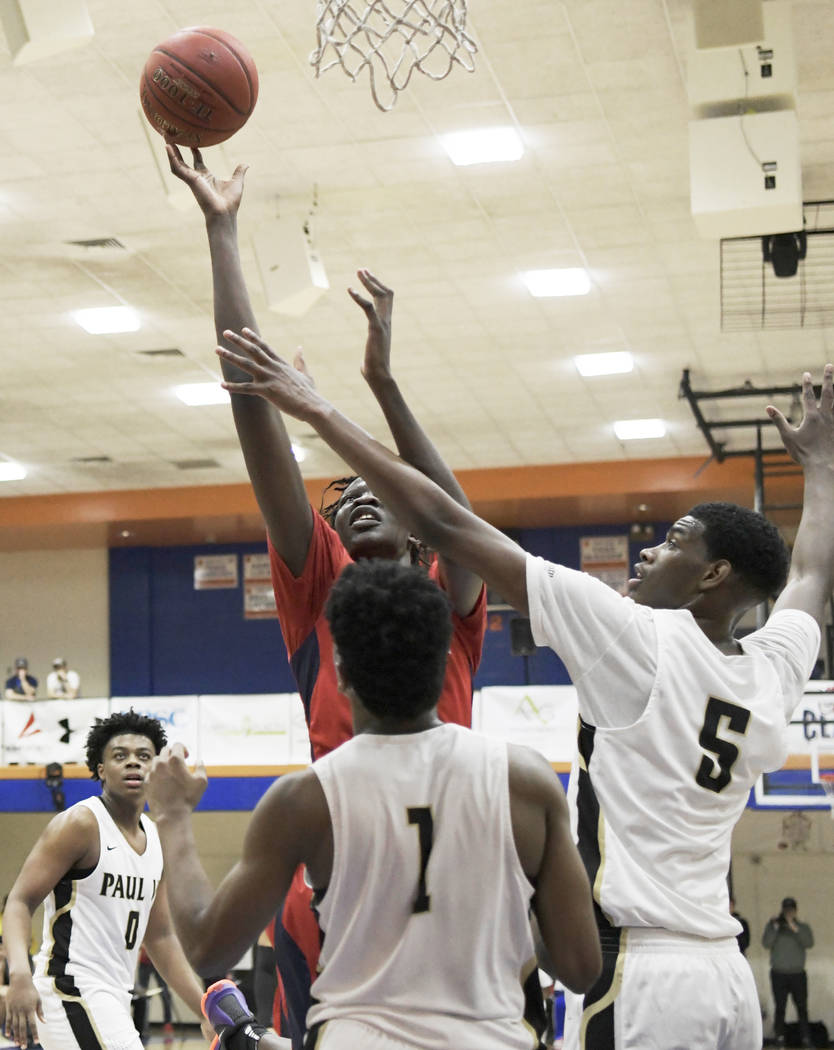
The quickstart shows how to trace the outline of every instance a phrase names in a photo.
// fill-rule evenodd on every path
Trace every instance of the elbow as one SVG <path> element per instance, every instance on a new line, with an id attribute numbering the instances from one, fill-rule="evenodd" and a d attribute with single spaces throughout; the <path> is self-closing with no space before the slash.
<path id="1" fill-rule="evenodd" d="M 602 969 L 602 956 L 598 938 L 595 932 L 593 939 L 577 950 L 569 964 L 562 967 L 562 972 L 558 975 L 563 984 L 571 991 L 577 994 L 584 994 L 592 988 L 600 976 Z"/>

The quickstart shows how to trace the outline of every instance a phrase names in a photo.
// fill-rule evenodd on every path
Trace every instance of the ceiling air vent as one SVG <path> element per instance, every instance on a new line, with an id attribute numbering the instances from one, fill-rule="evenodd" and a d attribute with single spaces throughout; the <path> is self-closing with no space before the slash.
<path id="1" fill-rule="evenodd" d="M 137 355 L 152 358 L 160 358 L 185 357 L 182 351 L 174 347 L 169 348 L 165 348 L 144 350 L 136 351 Z"/>
<path id="2" fill-rule="evenodd" d="M 98 238 L 66 241 L 66 244 L 75 247 L 87 249 L 97 249 L 118 250 L 127 251 L 126 246 L 116 238 L 112 237 L 106 237 L 102 238 Z"/>
<path id="3" fill-rule="evenodd" d="M 97 464 L 112 463 L 113 461 L 111 457 L 106 455 L 96 455 L 92 456 L 73 457 L 70 462 L 81 464 Z"/>
<path id="4" fill-rule="evenodd" d="M 208 458 L 203 459 L 193 459 L 178 461 L 173 461 L 172 465 L 181 470 L 194 470 L 210 468 L 216 468 L 220 467 L 220 463 L 214 459 Z"/>

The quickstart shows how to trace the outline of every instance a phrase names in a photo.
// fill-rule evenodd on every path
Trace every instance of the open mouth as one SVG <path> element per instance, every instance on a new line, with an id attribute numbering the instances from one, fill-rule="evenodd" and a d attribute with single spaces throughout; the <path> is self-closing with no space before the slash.
<path id="1" fill-rule="evenodd" d="M 360 529 L 373 527 L 379 524 L 381 519 L 378 513 L 374 509 L 365 507 L 366 508 L 358 508 L 351 516 L 349 522 L 351 528 L 356 528 Z"/>

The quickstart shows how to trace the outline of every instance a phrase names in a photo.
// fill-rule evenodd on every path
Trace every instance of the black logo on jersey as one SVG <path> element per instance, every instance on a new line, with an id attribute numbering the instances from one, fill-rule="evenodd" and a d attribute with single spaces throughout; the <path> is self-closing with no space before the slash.
<path id="1" fill-rule="evenodd" d="M 141 901 L 145 900 L 145 877 L 116 874 L 105 872 L 103 878 L 100 895 L 107 897 Z M 150 898 L 154 899 L 157 883 L 154 879 Z"/>

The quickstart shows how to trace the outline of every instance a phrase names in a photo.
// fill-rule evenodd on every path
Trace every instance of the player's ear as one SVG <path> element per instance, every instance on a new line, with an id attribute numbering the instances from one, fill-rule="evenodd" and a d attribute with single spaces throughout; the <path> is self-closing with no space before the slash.
<path id="1" fill-rule="evenodd" d="M 728 578 L 732 572 L 732 566 L 727 559 L 720 559 L 708 563 L 701 579 L 701 590 L 712 590 L 724 583 Z"/>

